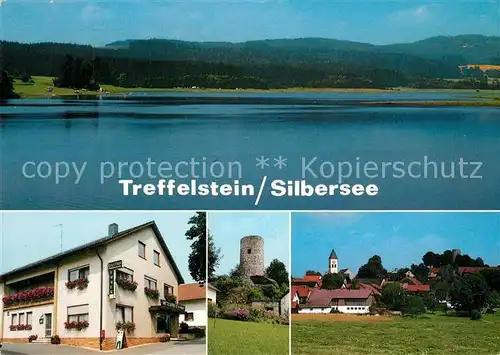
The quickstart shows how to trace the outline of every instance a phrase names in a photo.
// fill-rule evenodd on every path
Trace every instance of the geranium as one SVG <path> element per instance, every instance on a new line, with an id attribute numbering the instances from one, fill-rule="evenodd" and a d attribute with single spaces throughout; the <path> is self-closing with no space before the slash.
<path id="1" fill-rule="evenodd" d="M 11 295 L 3 297 L 2 300 L 5 306 L 10 306 L 15 304 L 35 301 L 45 299 L 52 298 L 54 294 L 54 289 L 51 287 L 40 287 L 35 289 L 21 292 Z"/>
<path id="2" fill-rule="evenodd" d="M 138 285 L 137 282 L 123 278 L 118 278 L 116 281 L 117 285 L 126 290 L 133 291 L 135 291 Z"/>
<path id="3" fill-rule="evenodd" d="M 10 325 L 9 327 L 10 331 L 16 331 L 17 329 L 17 325 Z"/>
<path id="4" fill-rule="evenodd" d="M 64 324 L 66 329 L 74 329 L 81 330 L 90 326 L 88 321 L 73 321 L 71 322 L 65 322 Z"/>
<path id="5" fill-rule="evenodd" d="M 80 278 L 76 280 L 72 281 L 67 281 L 66 284 L 65 284 L 68 289 L 74 289 L 75 287 L 79 290 L 81 290 L 85 289 L 88 285 L 89 282 L 87 277 L 83 277 L 85 278 Z"/>
<path id="6" fill-rule="evenodd" d="M 154 299 L 158 299 L 159 297 L 159 291 L 155 289 L 150 289 L 152 288 L 145 287 L 144 290 L 147 297 Z"/>
<path id="7" fill-rule="evenodd" d="M 126 333 L 130 333 L 134 331 L 136 327 L 135 323 L 131 322 L 117 322 L 115 326 L 116 328 L 116 330 L 124 330 L 128 332 Z"/>
<path id="8" fill-rule="evenodd" d="M 172 303 L 176 303 L 177 301 L 177 299 L 175 295 L 166 295 L 165 298 L 166 301 Z"/>

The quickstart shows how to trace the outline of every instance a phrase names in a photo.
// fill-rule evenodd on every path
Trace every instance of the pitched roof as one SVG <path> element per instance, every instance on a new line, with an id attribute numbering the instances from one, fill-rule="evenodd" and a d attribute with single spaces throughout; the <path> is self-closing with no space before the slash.
<path id="1" fill-rule="evenodd" d="M 94 249 L 122 238 L 146 228 L 152 228 L 162 248 L 166 255 L 168 260 L 172 267 L 179 283 L 183 284 L 184 280 L 160 232 L 154 220 L 146 223 L 133 227 L 117 233 L 111 236 L 107 236 L 88 243 L 51 256 L 40 260 L 12 270 L 0 276 L 0 279 L 10 276 L 16 273 L 26 271 L 43 265 L 47 263 L 58 263 L 61 259 L 92 249 Z"/>
<path id="2" fill-rule="evenodd" d="M 374 293 L 370 290 L 355 290 L 343 289 L 327 290 L 321 289 L 319 290 L 313 290 L 310 295 L 306 304 L 306 307 L 322 307 L 324 308 L 330 306 L 332 299 L 366 299 Z"/>
<path id="3" fill-rule="evenodd" d="M 384 280 L 383 278 L 357 278 L 358 282 L 360 283 L 371 284 L 375 285 L 380 286 L 383 284 Z"/>
<path id="4" fill-rule="evenodd" d="M 413 277 L 406 277 L 402 280 L 404 281 L 407 280 L 411 282 L 414 285 L 420 285 L 423 283 L 421 282 L 417 279 Z"/>
<path id="5" fill-rule="evenodd" d="M 402 284 L 402 288 L 406 291 L 411 292 L 429 292 L 430 290 L 430 285 L 425 285 L 419 284 L 421 285 L 416 285 Z"/>
<path id="6" fill-rule="evenodd" d="M 338 259 L 337 255 L 334 249 L 333 248 L 330 254 L 329 259 Z"/>
<path id="7" fill-rule="evenodd" d="M 302 285 L 298 285 L 300 286 L 292 286 L 291 290 L 291 294 L 293 295 L 298 294 L 300 298 L 301 297 L 308 297 L 308 296 L 310 292 L 311 291 L 309 287 Z"/>
<path id="8" fill-rule="evenodd" d="M 201 300 L 199 299 L 206 300 L 206 285 L 201 285 L 198 283 L 193 283 L 191 284 L 185 284 L 179 285 L 178 290 L 178 300 L 180 301 Z"/>

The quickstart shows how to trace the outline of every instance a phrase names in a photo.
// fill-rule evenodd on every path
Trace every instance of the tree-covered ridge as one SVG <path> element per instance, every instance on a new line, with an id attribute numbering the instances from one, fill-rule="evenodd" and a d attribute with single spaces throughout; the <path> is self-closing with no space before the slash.
<path id="1" fill-rule="evenodd" d="M 500 85 L 489 83 L 483 72 L 471 70 L 464 74 L 460 72 L 459 65 L 469 64 L 472 59 L 489 58 L 489 63 L 494 63 L 500 55 L 500 39 L 496 37 L 459 36 L 455 37 L 438 37 L 410 44 L 379 46 L 363 43 L 316 38 L 252 41 L 241 43 L 211 42 L 191 42 L 157 39 L 120 41 L 104 47 L 94 47 L 86 45 L 47 43 L 24 44 L 11 42 L 0 42 L 2 54 L 2 69 L 7 70 L 12 77 L 19 78 L 26 75 L 58 77 L 57 86 L 79 88 L 98 88 L 98 84 L 107 84 L 125 87 L 163 88 L 186 87 L 233 89 L 239 88 L 276 89 L 295 87 L 326 88 L 379 88 L 405 86 L 420 88 L 492 88 Z M 443 79 L 464 77 L 461 82 L 447 81 Z M 442 50 L 438 49 L 442 41 Z M 494 72 L 489 77 L 495 77 Z"/>

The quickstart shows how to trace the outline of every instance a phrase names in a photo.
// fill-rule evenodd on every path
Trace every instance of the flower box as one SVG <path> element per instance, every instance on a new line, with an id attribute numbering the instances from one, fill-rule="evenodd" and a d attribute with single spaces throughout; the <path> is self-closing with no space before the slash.
<path id="1" fill-rule="evenodd" d="M 165 297 L 165 301 L 169 302 L 170 303 L 177 303 L 177 297 L 174 295 L 166 295 Z"/>
<path id="2" fill-rule="evenodd" d="M 115 326 L 116 328 L 116 330 L 123 330 L 127 332 L 128 333 L 130 333 L 134 331 L 136 327 L 135 323 L 131 322 L 117 322 Z"/>
<path id="3" fill-rule="evenodd" d="M 146 295 L 146 296 L 152 299 L 158 299 L 159 297 L 159 291 L 155 289 L 151 289 L 151 288 L 146 287 L 145 286 L 144 291 Z"/>
<path id="4" fill-rule="evenodd" d="M 90 326 L 88 321 L 78 321 L 76 322 L 65 322 L 64 324 L 66 329 L 74 329 L 81 330 Z"/>
<path id="5" fill-rule="evenodd" d="M 126 290 L 133 291 L 135 291 L 138 285 L 137 282 L 123 278 L 118 278 L 116 281 L 117 285 L 122 288 Z"/>
<path id="6" fill-rule="evenodd" d="M 17 325 L 10 325 L 9 327 L 10 331 L 16 331 L 17 329 Z"/>
<path id="7" fill-rule="evenodd" d="M 72 289 L 77 288 L 78 290 L 82 290 L 86 288 L 87 288 L 89 282 L 87 277 L 83 278 L 80 278 L 76 280 L 66 282 L 66 286 L 68 289 Z"/>
<path id="8" fill-rule="evenodd" d="M 45 299 L 49 299 L 53 298 L 54 293 L 54 289 L 51 287 L 40 287 L 35 289 L 21 292 L 12 295 L 4 296 L 2 299 L 5 307 L 12 306 L 19 304 L 28 303 L 36 301 L 40 301 Z"/>

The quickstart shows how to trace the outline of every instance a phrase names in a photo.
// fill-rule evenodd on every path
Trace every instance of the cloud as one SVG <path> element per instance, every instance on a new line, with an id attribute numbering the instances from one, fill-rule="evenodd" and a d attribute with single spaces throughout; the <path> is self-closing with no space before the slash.
<path id="1" fill-rule="evenodd" d="M 101 20 L 106 19 L 110 17 L 110 12 L 97 5 L 87 4 L 89 5 L 84 6 L 81 12 L 81 17 L 84 21 L 88 21 Z"/>
<path id="2" fill-rule="evenodd" d="M 429 21 L 435 14 L 436 4 L 426 4 L 413 8 L 401 10 L 390 14 L 388 17 L 391 21 L 395 22 L 399 22 L 403 23 L 408 24 L 420 23 Z"/>

